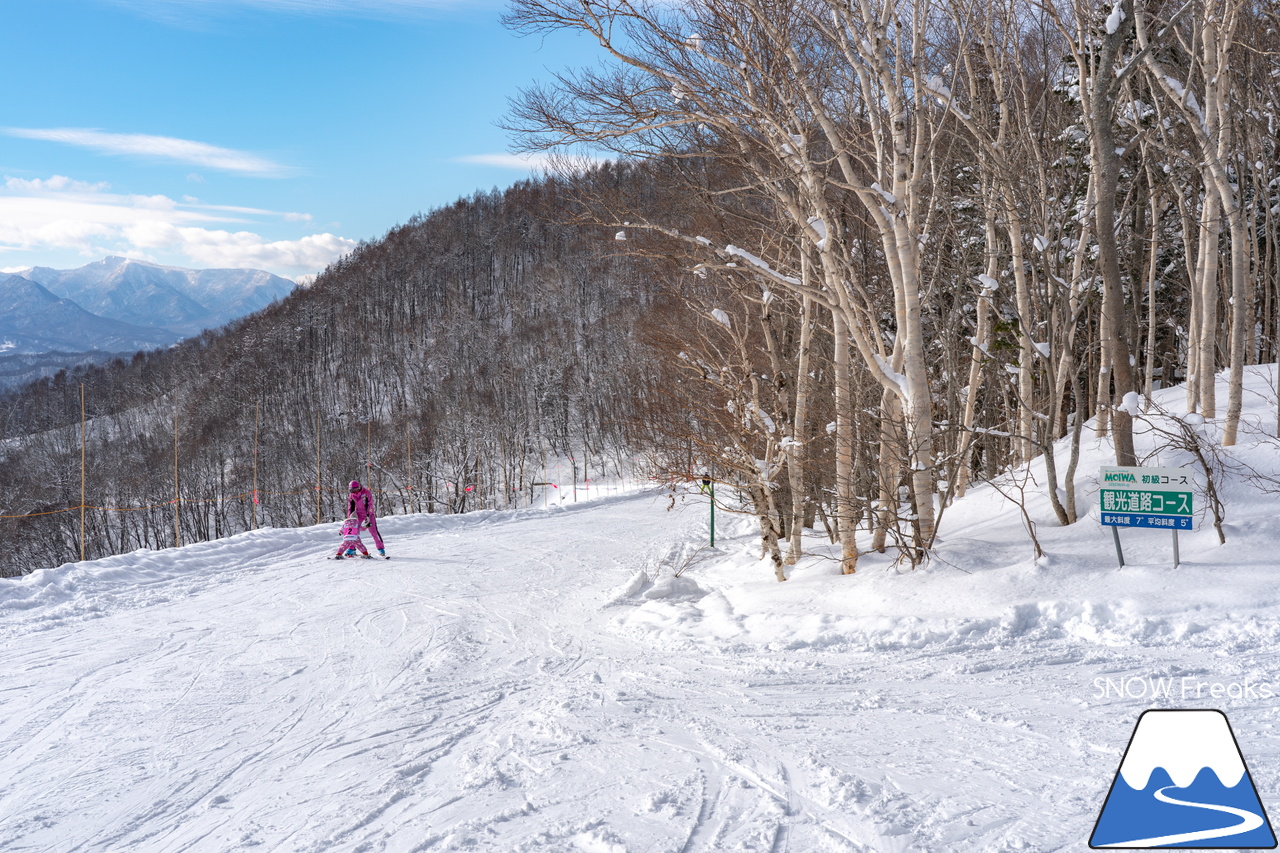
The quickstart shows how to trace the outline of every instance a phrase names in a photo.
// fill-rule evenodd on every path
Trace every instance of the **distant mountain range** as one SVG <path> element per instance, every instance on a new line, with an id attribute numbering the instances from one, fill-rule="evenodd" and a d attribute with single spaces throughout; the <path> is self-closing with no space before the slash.
<path id="1" fill-rule="evenodd" d="M 39 353 L 52 351 L 73 352 L 96 350 L 115 352 L 153 348 L 170 344 L 181 337 L 161 328 L 147 328 L 91 313 L 70 299 L 61 298 L 36 282 L 18 275 L 10 275 L 0 280 L 0 354 Z"/>
<path id="2" fill-rule="evenodd" d="M 47 374 L 59 364 L 71 365 L 83 359 L 71 356 L 38 360 L 38 368 L 28 356 L 34 354 L 126 353 L 166 346 L 210 328 L 216 328 L 262 308 L 292 292 L 295 282 L 263 271 L 243 269 L 188 270 L 117 257 L 109 257 L 69 271 L 37 267 L 6 276 L 0 273 L 0 385 Z M 17 356 L 27 356 L 6 382 L 7 362 Z"/>

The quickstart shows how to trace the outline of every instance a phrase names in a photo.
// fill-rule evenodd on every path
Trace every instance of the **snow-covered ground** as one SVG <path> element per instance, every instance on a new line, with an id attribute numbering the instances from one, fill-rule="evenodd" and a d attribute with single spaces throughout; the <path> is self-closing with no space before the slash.
<path id="1" fill-rule="evenodd" d="M 1181 538 L 1182 565 L 1174 569 L 1169 533 L 1125 530 L 1126 568 L 1118 568 L 1109 532 L 1089 518 L 1067 529 L 1052 525 L 1042 497 L 1032 494 L 1031 511 L 1048 556 L 1035 561 L 1019 512 L 983 486 L 947 511 L 936 559 L 913 571 L 872 553 L 854 576 L 840 577 L 823 537 L 784 585 L 774 582 L 744 519 L 719 520 L 718 552 L 697 551 L 708 535 L 705 498 L 638 494 L 548 510 L 384 519 L 391 561 L 329 561 L 337 526 L 253 532 L 222 541 L 38 571 L 0 586 L 0 850 L 561 851 L 1083 851 L 1140 712 L 1151 707 L 1225 710 L 1265 807 L 1280 814 L 1280 543 L 1277 498 L 1236 477 L 1225 484 L 1228 544 L 1221 547 L 1209 521 Z M 1250 376 L 1250 430 L 1230 457 L 1270 476 L 1279 470 L 1271 371 Z M 1080 468 L 1081 506 L 1092 506 L 1106 446 L 1090 438 Z M 1187 454 L 1167 450 L 1149 464 L 1189 465 Z M 1158 398 L 1173 409 L 1182 395 L 1174 388 Z"/>

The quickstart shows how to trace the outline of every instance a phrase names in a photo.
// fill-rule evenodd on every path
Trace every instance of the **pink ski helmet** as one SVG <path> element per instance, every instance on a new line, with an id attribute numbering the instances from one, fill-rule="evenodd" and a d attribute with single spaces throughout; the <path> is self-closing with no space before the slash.
<path id="1" fill-rule="evenodd" d="M 361 483 L 357 480 L 352 480 L 349 485 L 349 490 L 352 492 L 356 492 L 361 490 Z"/>

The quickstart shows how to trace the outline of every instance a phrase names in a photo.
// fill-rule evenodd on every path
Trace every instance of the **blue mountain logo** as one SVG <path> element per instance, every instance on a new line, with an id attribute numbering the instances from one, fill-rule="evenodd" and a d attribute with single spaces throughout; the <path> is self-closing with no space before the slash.
<path id="1" fill-rule="evenodd" d="M 1225 714 L 1216 710 L 1148 710 L 1140 717 L 1098 819 L 1089 846 L 1094 849 L 1275 849 L 1278 844 Z"/>

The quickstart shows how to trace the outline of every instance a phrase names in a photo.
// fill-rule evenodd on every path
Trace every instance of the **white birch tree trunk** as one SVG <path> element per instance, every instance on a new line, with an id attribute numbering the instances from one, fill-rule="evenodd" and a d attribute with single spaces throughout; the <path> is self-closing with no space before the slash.
<path id="1" fill-rule="evenodd" d="M 1223 439 L 1224 447 L 1236 443 L 1241 412 L 1245 345 L 1253 324 L 1253 290 L 1250 275 L 1252 249 L 1240 194 L 1242 189 L 1233 181 L 1228 164 L 1235 159 L 1230 103 L 1235 81 L 1231 60 L 1241 9 L 1239 0 L 1206 0 L 1191 24 L 1192 56 L 1198 60 L 1198 75 L 1191 69 L 1185 82 L 1170 75 L 1152 50 L 1144 50 L 1143 62 L 1156 84 L 1181 110 L 1200 152 L 1205 185 L 1205 197 L 1201 219 L 1201 250 L 1197 265 L 1200 275 L 1200 349 L 1196 364 L 1202 412 L 1206 418 L 1216 416 L 1215 370 L 1216 366 L 1218 287 L 1218 241 L 1224 217 L 1231 238 L 1228 359 L 1229 363 L 1228 400 Z M 1144 17 L 1139 16 L 1135 26 L 1139 44 L 1145 49 L 1149 44 Z M 1199 79 L 1203 86 L 1200 101 L 1191 90 L 1193 79 Z"/>
<path id="2" fill-rule="evenodd" d="M 841 550 L 841 569 L 843 574 L 855 574 L 858 557 L 856 542 L 856 523 L 853 468 L 853 432 L 850 375 L 850 350 L 848 325 L 839 312 L 832 314 L 835 340 L 833 373 L 835 386 L 836 429 L 835 438 L 837 527 Z"/>
<path id="3" fill-rule="evenodd" d="M 785 565 L 794 565 L 803 552 L 803 534 L 806 505 L 804 483 L 804 472 L 809 436 L 806 429 L 810 389 L 812 382 L 809 376 L 812 333 L 812 301 L 807 297 L 802 297 L 800 337 L 796 363 L 795 399 L 792 436 L 787 448 L 787 461 L 792 500 L 790 536 L 785 561 Z M 807 279 L 808 275 L 807 255 L 802 257 L 802 278 Z"/>

